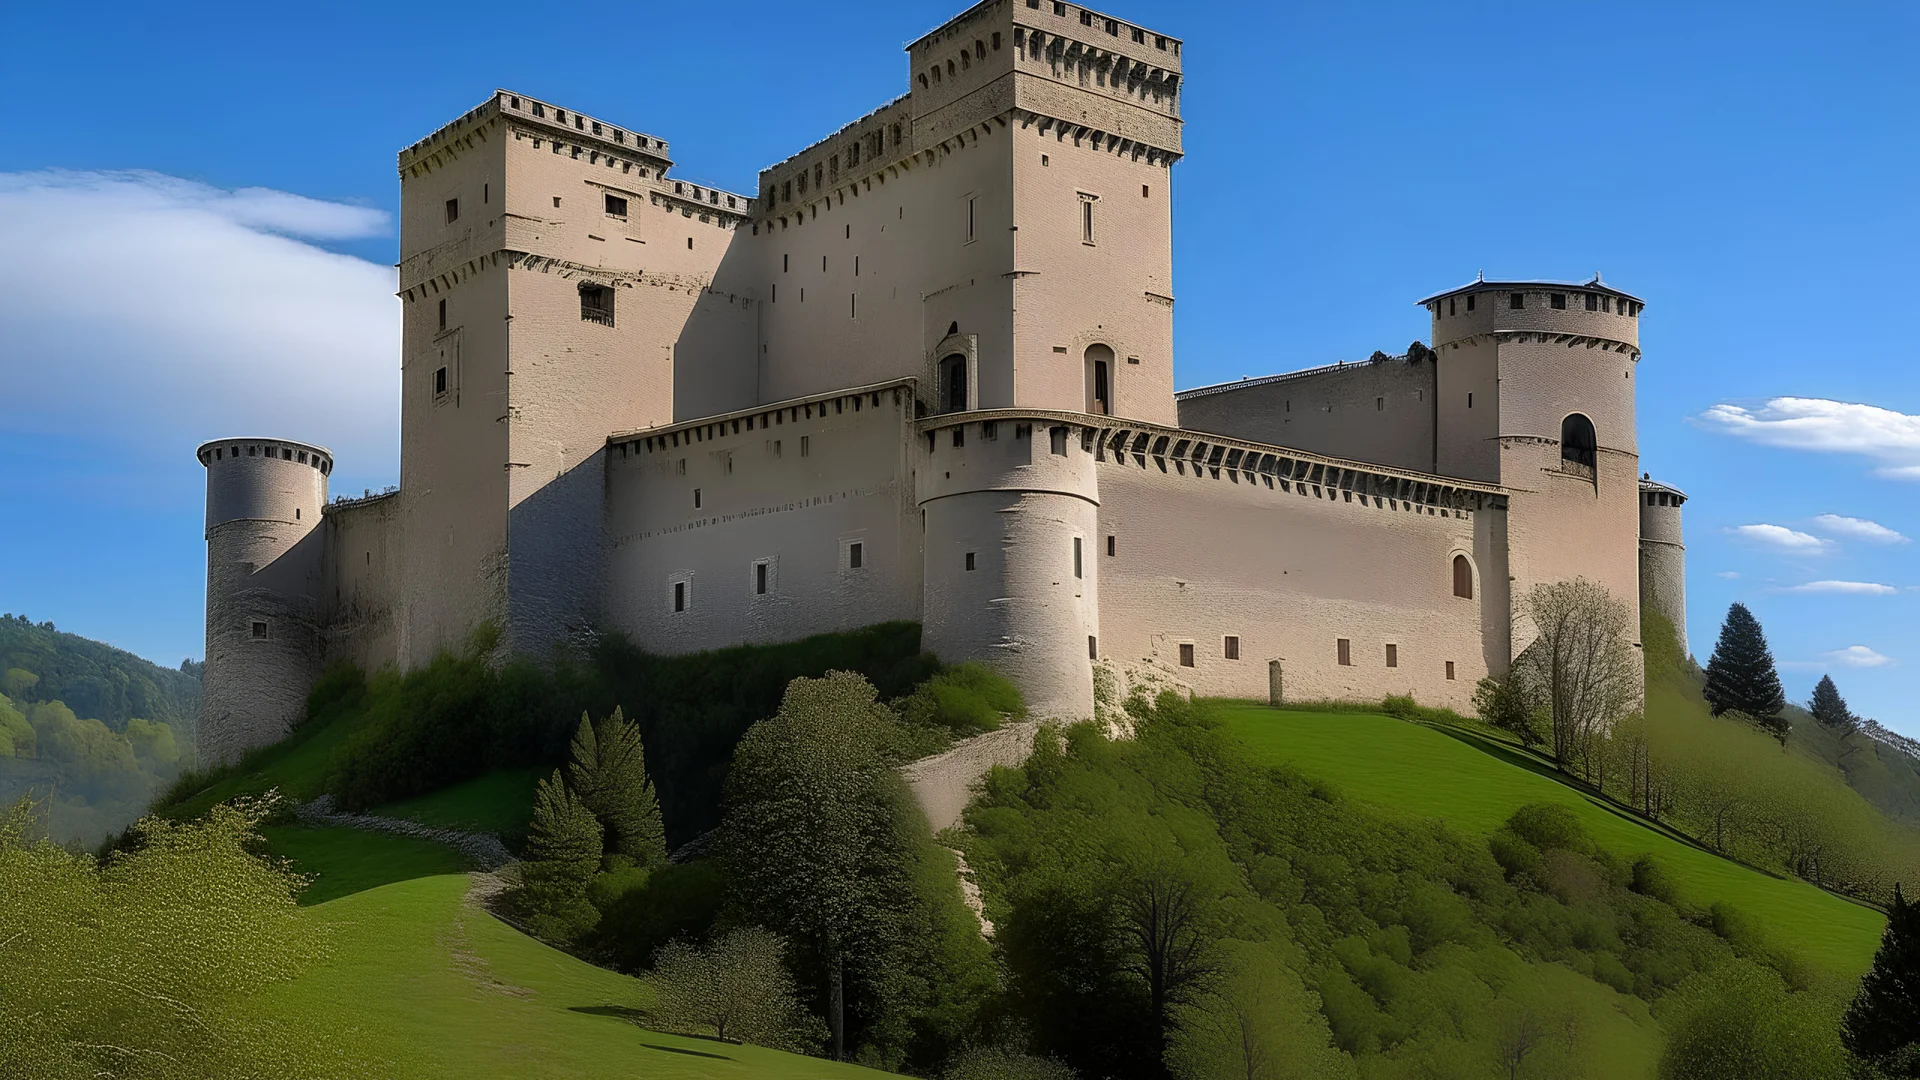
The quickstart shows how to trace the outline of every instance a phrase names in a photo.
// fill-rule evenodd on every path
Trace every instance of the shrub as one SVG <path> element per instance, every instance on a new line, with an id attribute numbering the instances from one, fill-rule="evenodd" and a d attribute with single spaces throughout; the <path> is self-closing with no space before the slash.
<path id="1" fill-rule="evenodd" d="M 942 1075 L 943 1080 L 1075 1080 L 1074 1071 L 1054 1059 L 1034 1056 L 1017 1050 L 998 1047 L 982 1047 L 965 1050 L 955 1056 Z"/>
<path id="2" fill-rule="evenodd" d="M 1027 710 L 1019 692 L 1011 682 L 984 664 L 969 662 L 945 670 L 922 683 L 900 706 L 902 720 L 910 724 L 939 726 L 947 729 L 958 737 L 999 729 L 1005 717 L 1020 721 L 1027 715 Z"/>
<path id="3" fill-rule="evenodd" d="M 1773 973 L 1746 962 L 1735 962 L 1688 982 L 1667 1016 L 1668 1043 L 1659 1065 L 1661 1080 L 1839 1080 L 1847 1075 L 1847 1062 L 1831 1012 L 1809 994 L 1791 994 Z"/>
<path id="4" fill-rule="evenodd" d="M 647 871 L 636 887 L 631 876 L 616 873 L 601 876 L 612 880 L 602 888 L 596 878 L 594 896 L 602 915 L 592 938 L 593 951 L 620 969 L 631 972 L 645 968 L 663 945 L 677 939 L 699 944 L 707 939 L 727 892 L 727 878 L 716 860 L 702 859 L 680 864 L 668 864 Z"/>

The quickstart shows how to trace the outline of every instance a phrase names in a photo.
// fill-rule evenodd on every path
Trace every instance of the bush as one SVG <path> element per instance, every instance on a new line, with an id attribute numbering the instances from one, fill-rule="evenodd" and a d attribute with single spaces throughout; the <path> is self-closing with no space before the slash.
<path id="1" fill-rule="evenodd" d="M 602 917 L 591 939 L 592 951 L 623 971 L 634 972 L 644 969 L 661 947 L 676 939 L 698 944 L 707 940 L 727 892 L 727 878 L 716 860 L 702 859 L 680 864 L 664 865 L 647 872 L 636 887 L 631 877 L 611 873 L 601 877 L 618 879 L 592 892 Z"/>
<path id="2" fill-rule="evenodd" d="M 942 1075 L 943 1080 L 1076 1080 L 1073 1070 L 1053 1059 L 1034 1056 L 1015 1050 L 997 1047 L 970 1048 L 956 1055 Z"/>
<path id="3" fill-rule="evenodd" d="M 1027 710 L 1019 692 L 1011 682 L 984 664 L 968 662 L 946 670 L 922 683 L 902 704 L 899 711 L 908 724 L 942 726 L 957 736 L 965 736 L 999 729 L 1006 718 L 1017 721 L 1025 718 Z"/>
<path id="4" fill-rule="evenodd" d="M 1832 1011 L 1808 994 L 1790 994 L 1774 974 L 1749 963 L 1735 962 L 1690 981 L 1669 1008 L 1666 1024 L 1669 1038 L 1659 1066 L 1660 1080 L 1840 1080 L 1848 1074 L 1847 1056 L 1840 1043 Z"/>

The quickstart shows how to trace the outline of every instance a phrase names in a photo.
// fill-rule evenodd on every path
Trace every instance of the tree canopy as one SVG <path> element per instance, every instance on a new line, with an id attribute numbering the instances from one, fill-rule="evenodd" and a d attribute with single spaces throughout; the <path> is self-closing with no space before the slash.
<path id="1" fill-rule="evenodd" d="M 1848 1049 L 1891 1077 L 1920 1077 L 1920 909 L 1907 901 L 1897 885 L 1881 945 L 1842 1021 L 1842 1037 Z"/>
<path id="2" fill-rule="evenodd" d="M 1731 712 L 1741 713 L 1784 742 L 1790 728 L 1781 716 L 1785 700 L 1775 664 L 1760 624 L 1744 604 L 1736 602 L 1731 605 L 1708 666 L 1704 695 L 1714 715 L 1718 716 Z"/>

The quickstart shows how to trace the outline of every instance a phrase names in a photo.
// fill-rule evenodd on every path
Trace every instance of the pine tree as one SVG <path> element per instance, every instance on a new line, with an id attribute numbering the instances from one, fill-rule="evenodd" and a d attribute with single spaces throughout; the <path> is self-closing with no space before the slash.
<path id="1" fill-rule="evenodd" d="M 1791 728 L 1781 715 L 1785 700 L 1773 658 L 1760 625 L 1745 605 L 1735 602 L 1730 608 L 1708 666 L 1704 695 L 1715 717 L 1731 711 L 1744 714 L 1784 744 Z"/>
<path id="2" fill-rule="evenodd" d="M 1823 725 L 1842 734 L 1848 734 L 1857 728 L 1858 720 L 1851 712 L 1844 698 L 1838 693 L 1837 688 L 1830 676 L 1824 675 L 1817 684 L 1807 707 L 1808 712 Z"/>
<path id="3" fill-rule="evenodd" d="M 1842 1039 L 1848 1050 L 1889 1077 L 1920 1077 L 1920 909 L 1906 902 L 1897 885 L 1887 924 L 1871 969 L 1863 978 L 1857 995 L 1849 1006 L 1842 1021 Z"/>
<path id="4" fill-rule="evenodd" d="M 521 885 L 516 895 L 517 903 L 527 921 L 529 930 L 542 939 L 562 944 L 572 941 L 593 927 L 599 916 L 585 895 L 586 886 L 598 868 L 602 857 L 601 830 L 594 816 L 566 785 L 558 770 L 537 785 L 526 856 L 521 868 Z"/>
<path id="5" fill-rule="evenodd" d="M 610 717 L 595 726 L 584 713 L 573 740 L 568 775 L 570 786 L 601 826 L 604 855 L 622 855 L 643 866 L 665 861 L 666 855 L 664 828 L 656 794 L 646 771 L 640 727 L 626 720 L 618 707 Z"/>

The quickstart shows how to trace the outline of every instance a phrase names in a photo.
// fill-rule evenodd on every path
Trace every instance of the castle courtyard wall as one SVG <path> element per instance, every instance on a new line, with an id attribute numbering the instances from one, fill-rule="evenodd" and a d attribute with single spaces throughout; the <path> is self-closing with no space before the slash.
<path id="1" fill-rule="evenodd" d="M 324 618 L 323 664 L 346 660 L 369 672 L 397 662 L 400 651 L 405 556 L 404 517 L 400 493 L 395 492 L 331 504 L 326 510 L 321 599 Z"/>
<path id="2" fill-rule="evenodd" d="M 1331 456 L 1432 473 L 1435 469 L 1435 368 L 1431 360 L 1391 357 L 1189 390 L 1176 396 L 1180 427 Z"/>

